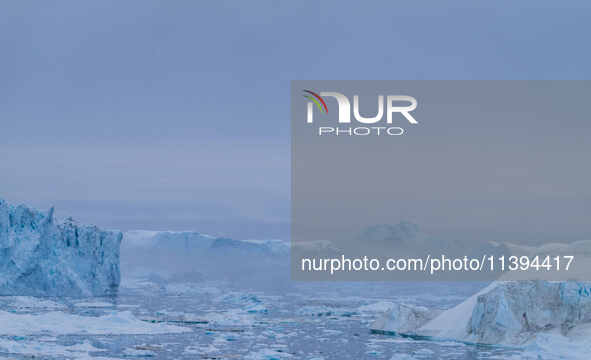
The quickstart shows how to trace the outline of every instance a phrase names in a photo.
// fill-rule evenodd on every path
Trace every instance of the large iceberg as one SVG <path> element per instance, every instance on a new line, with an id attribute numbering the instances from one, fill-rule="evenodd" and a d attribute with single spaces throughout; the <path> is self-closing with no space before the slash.
<path id="1" fill-rule="evenodd" d="M 206 280 L 225 280 L 244 285 L 286 284 L 289 279 L 289 244 L 280 240 L 238 240 L 212 236 L 192 231 L 161 231 L 135 230 L 125 232 L 121 248 L 122 269 L 126 276 L 136 278 L 150 276 L 152 280 L 162 279 L 168 282 L 192 282 Z"/>
<path id="2" fill-rule="evenodd" d="M 60 223 L 55 220 L 53 207 L 46 214 L 22 205 L 13 206 L 0 199 L 0 295 L 67 296 L 102 296 L 115 294 L 120 282 L 119 255 L 122 233 L 102 230 L 94 226 L 83 226 L 70 219 Z"/>
<path id="3" fill-rule="evenodd" d="M 540 342 L 547 343 L 549 339 L 559 339 L 563 342 L 575 337 L 580 337 L 581 332 L 589 335 L 591 323 L 591 283 L 570 281 L 561 282 L 539 281 L 500 281 L 493 283 L 455 307 L 437 314 L 435 310 L 430 312 L 423 308 L 413 308 L 395 307 L 385 314 L 372 325 L 372 330 L 376 332 L 388 332 L 406 335 L 413 335 L 435 339 L 448 340 L 485 344 L 498 344 L 524 346 L 538 346 Z"/>

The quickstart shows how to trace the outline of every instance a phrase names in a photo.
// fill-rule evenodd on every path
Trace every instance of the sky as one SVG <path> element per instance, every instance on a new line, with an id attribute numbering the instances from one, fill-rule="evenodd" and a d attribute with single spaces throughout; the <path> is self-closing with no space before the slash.
<path id="1" fill-rule="evenodd" d="M 522 1 L 515 7 L 514 2 L 432 1 L 403 2 L 381 1 L 359 2 L 329 1 L 116 1 L 2 2 L 0 11 L 0 198 L 45 209 L 54 204 L 60 217 L 69 216 L 104 227 L 122 229 L 193 230 L 239 238 L 287 238 L 289 234 L 290 182 L 290 125 L 289 92 L 291 80 L 320 79 L 589 79 L 591 56 L 588 45 L 590 6 L 588 2 Z"/>

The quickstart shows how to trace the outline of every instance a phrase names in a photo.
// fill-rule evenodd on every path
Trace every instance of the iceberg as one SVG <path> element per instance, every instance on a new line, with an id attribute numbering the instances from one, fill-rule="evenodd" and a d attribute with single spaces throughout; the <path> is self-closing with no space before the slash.
<path id="1" fill-rule="evenodd" d="M 436 310 L 431 310 L 425 307 L 406 304 L 395 304 L 380 318 L 376 320 L 372 326 L 372 332 L 376 333 L 393 334 L 412 334 L 423 325 L 437 316 L 440 311 Z"/>
<path id="2" fill-rule="evenodd" d="M 116 293 L 120 282 L 119 253 L 122 236 L 120 232 L 106 231 L 94 226 L 79 225 L 71 217 L 62 223 L 55 220 L 53 207 L 46 214 L 23 205 L 13 206 L 0 199 L 0 295 L 57 296 L 77 297 L 86 296 L 108 296 Z"/>
<path id="3" fill-rule="evenodd" d="M 167 287 L 174 283 L 191 283 L 216 280 L 229 281 L 243 285 L 254 285 L 269 286 L 269 284 L 286 284 L 289 277 L 289 258 L 290 250 L 289 243 L 279 240 L 239 240 L 212 236 L 193 231 L 165 231 L 133 230 L 124 233 L 121 248 L 122 268 L 127 277 L 136 278 L 146 277 Z"/>
<path id="4" fill-rule="evenodd" d="M 191 256 L 196 255 L 201 255 L 205 252 L 210 254 L 215 253 L 238 252 L 245 254 L 277 256 L 284 256 L 289 254 L 289 244 L 280 240 L 238 240 L 227 238 L 213 236 L 194 231 L 162 231 L 140 230 L 131 230 L 124 232 L 123 237 L 122 250 L 135 252 L 139 251 L 143 251 L 151 253 L 157 253 L 166 252 L 172 255 L 191 253 Z"/>
<path id="5" fill-rule="evenodd" d="M 591 283 L 570 281 L 555 282 L 536 280 L 538 281 L 501 281 L 493 283 L 457 306 L 437 314 L 435 310 L 429 311 L 423 308 L 418 309 L 406 306 L 394 307 L 371 325 L 372 331 L 393 332 L 405 335 L 412 335 L 442 340 L 454 340 L 471 343 L 488 344 L 497 344 L 530 348 L 548 343 L 549 339 L 555 339 L 564 342 L 569 339 L 582 338 L 580 333 L 591 334 Z"/>

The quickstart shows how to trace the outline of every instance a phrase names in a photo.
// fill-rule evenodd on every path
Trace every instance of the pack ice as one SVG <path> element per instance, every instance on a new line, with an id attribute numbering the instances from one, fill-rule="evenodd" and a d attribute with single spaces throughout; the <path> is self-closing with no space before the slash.
<path id="1" fill-rule="evenodd" d="M 538 337 L 548 340 L 548 334 L 562 340 L 581 336 L 581 332 L 589 333 L 589 326 L 591 322 L 591 283 L 570 281 L 564 282 L 534 281 L 504 281 L 493 283 L 454 308 L 441 312 L 410 306 L 394 307 L 381 318 L 375 321 L 372 327 L 373 331 L 423 336 L 445 340 L 455 340 L 474 343 L 516 345 L 532 345 Z"/>
<path id="2" fill-rule="evenodd" d="M 104 231 L 94 226 L 85 226 L 77 224 L 71 218 L 59 224 L 55 219 L 53 207 L 46 214 L 23 205 L 13 206 L 0 199 L 0 295 L 67 296 L 100 296 L 113 294 L 117 291 L 120 281 L 119 254 L 122 234 L 118 232 Z"/>

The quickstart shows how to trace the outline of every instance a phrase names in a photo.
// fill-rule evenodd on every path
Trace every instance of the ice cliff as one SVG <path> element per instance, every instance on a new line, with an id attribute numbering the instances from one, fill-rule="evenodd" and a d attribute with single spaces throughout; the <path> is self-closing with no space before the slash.
<path id="1" fill-rule="evenodd" d="M 474 343 L 516 345 L 534 345 L 539 338 L 547 342 L 548 336 L 566 339 L 588 329 L 591 325 L 591 283 L 570 281 L 566 282 L 532 281 L 505 281 L 493 283 L 481 291 L 455 307 L 437 314 L 435 310 L 428 311 L 424 308 L 394 307 L 372 325 L 373 331 L 432 337 L 436 339 L 455 340 Z"/>
<path id="2" fill-rule="evenodd" d="M 94 226 L 85 226 L 77 224 L 71 218 L 61 223 L 57 222 L 53 214 L 53 207 L 46 214 L 22 205 L 13 206 L 0 199 L 0 295 L 67 296 L 96 296 L 109 295 L 116 292 L 120 283 L 119 254 L 122 234 L 118 232 L 104 231 Z"/>

